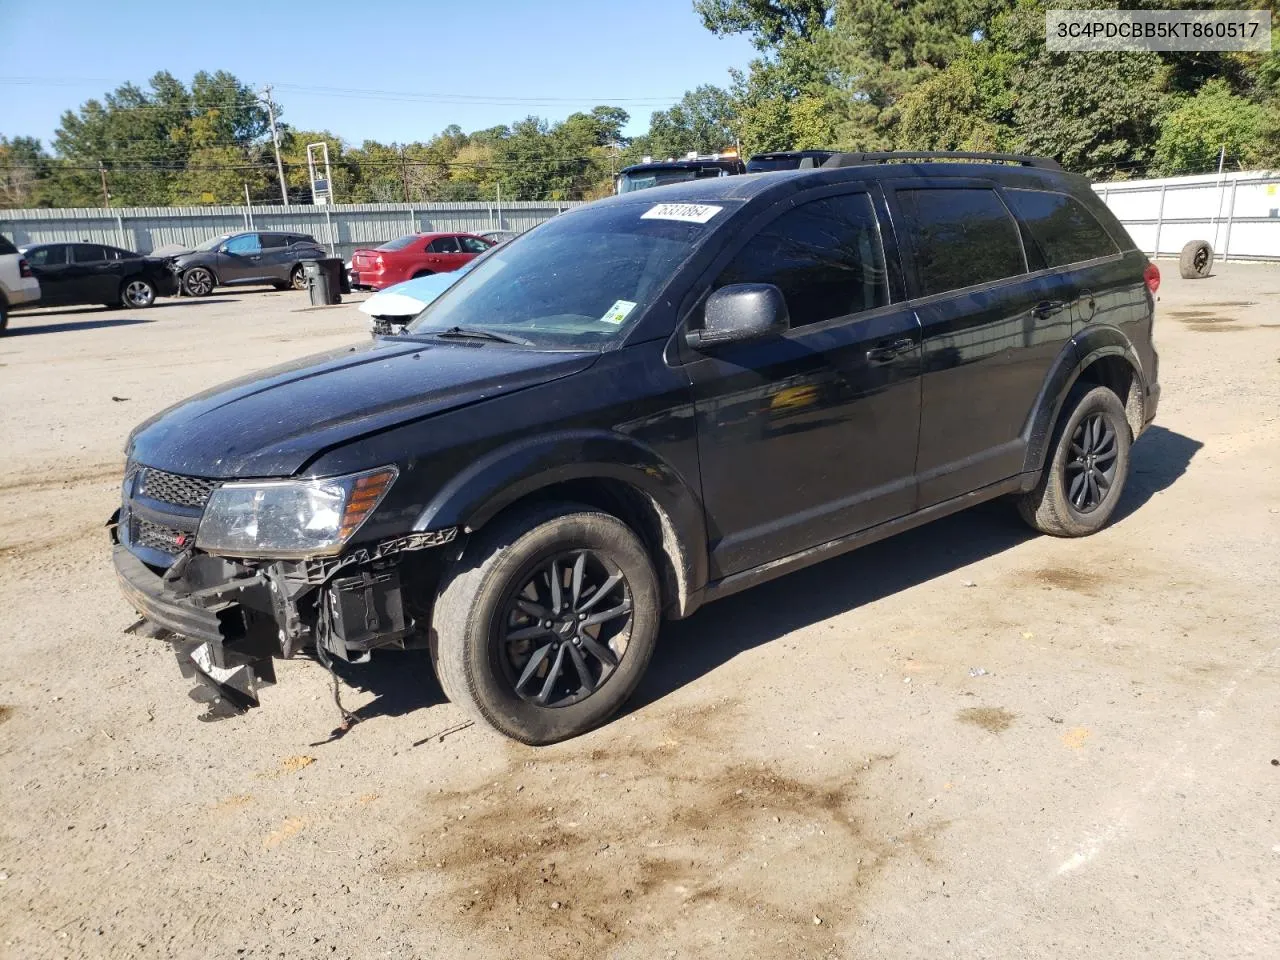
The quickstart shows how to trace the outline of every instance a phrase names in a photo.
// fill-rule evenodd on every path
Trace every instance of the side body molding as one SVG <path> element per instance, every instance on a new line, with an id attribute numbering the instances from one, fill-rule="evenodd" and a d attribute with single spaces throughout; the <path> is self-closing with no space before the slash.
<path id="1" fill-rule="evenodd" d="M 592 430 L 575 430 L 552 433 L 516 442 L 490 452 L 457 474 L 426 504 L 413 527 L 414 531 L 459 527 L 469 532 L 478 529 L 509 505 L 546 487 L 573 480 L 600 480 L 621 482 L 643 496 L 657 516 L 662 550 L 672 559 L 676 601 L 673 612 L 678 616 L 688 615 L 699 603 L 708 577 L 705 522 L 700 500 L 686 480 L 651 448 L 624 434 Z"/>
<path id="2" fill-rule="evenodd" d="M 1024 466 L 1024 486 L 1027 490 L 1034 486 L 1043 467 L 1053 429 L 1060 415 L 1064 401 L 1082 372 L 1097 360 L 1106 357 L 1118 357 L 1124 360 L 1136 374 L 1139 397 L 1146 398 L 1148 379 L 1134 346 L 1122 331 L 1113 326 L 1100 324 L 1084 328 L 1065 345 L 1053 362 L 1022 432 L 1027 445 Z"/>

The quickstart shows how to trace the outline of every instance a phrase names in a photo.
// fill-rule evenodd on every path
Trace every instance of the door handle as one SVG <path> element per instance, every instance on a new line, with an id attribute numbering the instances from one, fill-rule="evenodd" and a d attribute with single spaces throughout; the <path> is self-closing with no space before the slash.
<path id="1" fill-rule="evenodd" d="M 1062 311 L 1066 306 L 1063 301 L 1041 301 L 1033 308 L 1032 312 L 1034 316 L 1040 319 L 1045 319 Z"/>
<path id="2" fill-rule="evenodd" d="M 915 346 L 915 341 L 910 338 L 903 338 L 885 345 L 868 350 L 866 356 L 867 361 L 871 363 L 887 363 L 906 353 L 910 352 Z"/>

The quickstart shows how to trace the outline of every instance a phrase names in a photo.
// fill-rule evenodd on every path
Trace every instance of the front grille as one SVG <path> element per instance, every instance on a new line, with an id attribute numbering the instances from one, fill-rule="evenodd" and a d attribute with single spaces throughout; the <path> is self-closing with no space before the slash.
<path id="1" fill-rule="evenodd" d="M 151 468 L 143 468 L 138 494 L 151 499 L 170 504 L 191 507 L 203 507 L 208 501 L 217 482 L 212 480 L 183 476 Z"/>
<path id="2" fill-rule="evenodd" d="M 174 528 L 155 523 L 145 519 L 135 517 L 132 522 L 131 541 L 135 545 L 172 555 L 182 552 L 191 540 L 191 534 Z"/>

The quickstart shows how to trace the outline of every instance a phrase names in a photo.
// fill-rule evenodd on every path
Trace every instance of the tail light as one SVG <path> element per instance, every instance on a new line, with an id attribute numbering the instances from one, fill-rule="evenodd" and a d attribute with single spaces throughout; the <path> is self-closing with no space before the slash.
<path id="1" fill-rule="evenodd" d="M 1156 264 L 1149 262 L 1144 270 L 1143 277 L 1144 282 L 1149 291 L 1154 294 L 1158 291 L 1161 280 L 1160 272 Z"/>
<path id="2" fill-rule="evenodd" d="M 19 278 L 31 278 L 33 275 L 29 264 L 24 258 L 18 261 Z"/>
<path id="3" fill-rule="evenodd" d="M 384 262 L 383 258 L 380 253 L 376 258 L 375 262 L 378 269 L 380 270 L 384 268 Z"/>

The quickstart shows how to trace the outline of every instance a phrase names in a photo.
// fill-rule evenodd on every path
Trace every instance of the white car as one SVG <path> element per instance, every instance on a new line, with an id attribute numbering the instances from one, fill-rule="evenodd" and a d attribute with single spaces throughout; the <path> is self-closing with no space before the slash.
<path id="1" fill-rule="evenodd" d="M 360 304 L 359 310 L 372 318 L 371 328 L 374 336 L 391 334 L 398 332 L 395 328 L 404 326 L 432 302 L 464 276 L 480 258 L 476 258 L 454 271 L 427 275 L 396 284 L 376 293 Z"/>
<path id="2" fill-rule="evenodd" d="M 34 276 L 26 260 L 7 238 L 0 234 L 0 335 L 7 329 L 8 315 L 10 307 L 36 301 L 40 298 L 40 288 L 38 279 Z"/>

